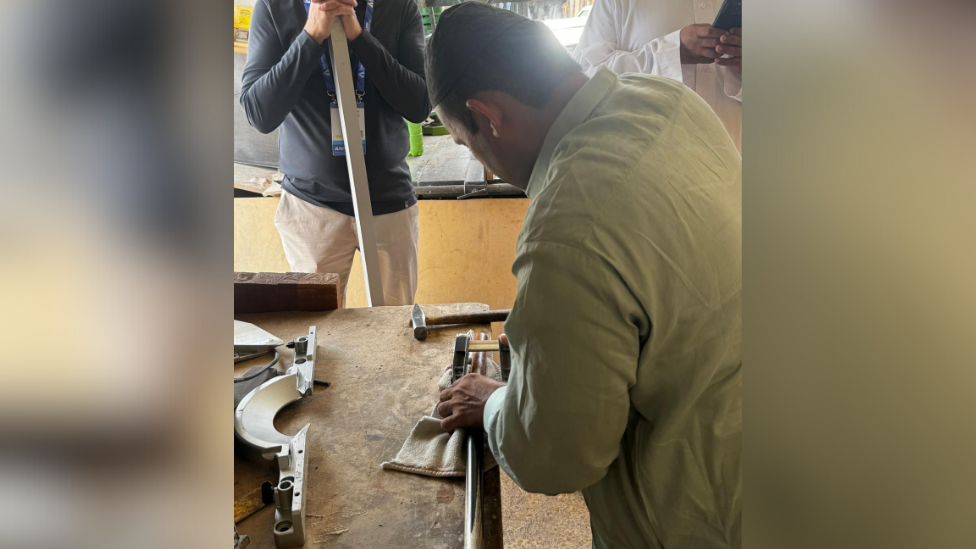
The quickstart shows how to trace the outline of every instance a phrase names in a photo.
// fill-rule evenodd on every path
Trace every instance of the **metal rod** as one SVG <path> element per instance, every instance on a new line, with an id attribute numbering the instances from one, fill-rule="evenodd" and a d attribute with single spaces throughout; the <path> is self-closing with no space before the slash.
<path id="1" fill-rule="evenodd" d="M 466 429 L 466 485 L 464 545 L 465 549 L 483 549 L 483 518 L 482 513 L 484 452 L 484 432 L 480 429 Z M 487 358 L 484 352 L 474 352 L 472 346 L 487 341 L 487 334 L 479 334 L 476 339 L 472 337 L 468 347 L 469 352 L 473 352 L 472 358 L 468 371 L 483 375 L 487 374 Z"/>
<path id="2" fill-rule="evenodd" d="M 385 302 L 380 273 L 378 256 L 364 155 L 361 139 L 357 101 L 352 79 L 352 69 L 349 55 L 346 35 L 341 21 L 338 16 L 333 22 L 331 33 L 333 72 L 336 83 L 337 99 L 352 197 L 360 251 L 362 260 L 368 307 L 383 306 Z"/>
<path id="3" fill-rule="evenodd" d="M 483 434 L 482 430 L 468 430 L 466 437 L 467 447 L 467 461 L 466 486 L 464 548 L 469 549 L 482 549 L 483 545 L 482 512 L 484 444 Z"/>
<path id="4" fill-rule="evenodd" d="M 470 192 L 472 187 L 468 185 L 433 185 L 415 185 L 414 190 L 415 194 L 419 197 L 444 198 L 456 198 Z M 487 189 L 487 196 L 483 192 L 472 198 L 493 196 L 525 197 L 524 191 L 512 185 L 505 183 L 491 183 L 486 186 L 481 186 L 477 189 Z"/>

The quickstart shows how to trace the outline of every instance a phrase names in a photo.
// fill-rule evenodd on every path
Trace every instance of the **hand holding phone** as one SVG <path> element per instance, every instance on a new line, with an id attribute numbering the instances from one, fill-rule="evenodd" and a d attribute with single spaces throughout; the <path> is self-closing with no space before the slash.
<path id="1" fill-rule="evenodd" d="M 716 52 L 726 57 L 717 58 L 715 61 L 717 65 L 732 67 L 741 69 L 742 63 L 742 28 L 733 28 L 729 33 L 720 37 L 719 43 L 716 47 Z"/>
<path id="2" fill-rule="evenodd" d="M 742 0 L 724 0 L 712 26 L 717 29 L 729 32 L 720 37 L 715 49 L 719 56 L 714 62 L 719 65 L 741 69 L 742 63 Z"/>
<path id="3" fill-rule="evenodd" d="M 720 38 L 727 33 L 723 30 L 714 28 L 707 24 L 692 24 L 680 30 L 680 39 L 681 45 L 680 52 L 682 64 L 710 64 L 723 55 L 715 50 L 720 43 Z"/>

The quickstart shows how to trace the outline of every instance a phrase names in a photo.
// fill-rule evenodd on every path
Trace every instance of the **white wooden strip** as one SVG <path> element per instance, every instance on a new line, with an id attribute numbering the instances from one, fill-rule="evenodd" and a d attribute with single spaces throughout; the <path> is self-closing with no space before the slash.
<path id="1" fill-rule="evenodd" d="M 364 276 L 368 306 L 383 306 L 385 302 L 380 273 L 376 241 L 363 148 L 359 139 L 360 131 L 354 86 L 346 36 L 340 18 L 335 18 L 331 32 L 333 72 L 335 78 L 340 119 L 345 146 L 345 156 L 348 170 Z M 323 153 L 331 155 L 331 150 Z"/>

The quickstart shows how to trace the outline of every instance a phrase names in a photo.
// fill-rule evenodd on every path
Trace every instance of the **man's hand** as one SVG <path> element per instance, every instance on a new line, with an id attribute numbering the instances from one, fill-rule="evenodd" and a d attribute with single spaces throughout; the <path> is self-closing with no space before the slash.
<path id="1" fill-rule="evenodd" d="M 483 416 L 485 404 L 493 392 L 506 384 L 479 374 L 470 373 L 466 375 L 440 394 L 440 402 L 435 411 L 444 418 L 441 422 L 441 427 L 444 431 L 451 432 L 458 428 L 466 428 L 470 427 L 483 429 Z"/>
<path id="2" fill-rule="evenodd" d="M 324 4 L 329 13 L 340 17 L 347 38 L 350 42 L 361 34 L 362 30 L 355 12 L 355 8 L 357 5 L 357 0 L 324 0 Z"/>
<path id="3" fill-rule="evenodd" d="M 717 53 L 731 56 L 727 58 L 720 58 L 716 59 L 716 63 L 720 65 L 741 69 L 742 65 L 742 28 L 733 28 L 730 33 L 721 36 L 720 43 L 716 48 Z"/>
<path id="4" fill-rule="evenodd" d="M 308 17 L 304 30 L 319 44 L 323 44 L 330 35 L 333 22 L 336 17 L 340 17 L 348 40 L 354 40 L 362 31 L 355 13 L 354 9 L 357 4 L 356 0 L 312 0 L 309 10 Z"/>
<path id="5" fill-rule="evenodd" d="M 329 38 L 333 21 L 335 16 L 327 11 L 323 0 L 313 0 L 309 7 L 308 18 L 304 29 L 312 38 L 317 44 L 324 44 L 325 40 Z"/>
<path id="6" fill-rule="evenodd" d="M 681 44 L 680 53 L 682 64 L 709 64 L 722 55 L 716 51 L 720 38 L 727 32 L 707 24 L 694 24 L 683 28 L 680 32 L 680 40 Z"/>

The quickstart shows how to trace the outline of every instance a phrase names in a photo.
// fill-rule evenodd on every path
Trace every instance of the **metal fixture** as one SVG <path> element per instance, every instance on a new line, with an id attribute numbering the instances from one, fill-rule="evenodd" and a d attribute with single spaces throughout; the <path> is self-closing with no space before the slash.
<path id="1" fill-rule="evenodd" d="M 483 545 L 482 497 L 483 491 L 484 444 L 483 431 L 468 428 L 465 433 L 466 464 L 465 510 L 463 535 L 465 549 L 481 549 Z M 468 362 L 468 349 L 471 342 L 471 333 L 456 335 L 454 356 L 452 364 L 452 381 L 457 382 L 463 375 L 479 369 L 483 362 L 483 355 L 477 355 Z"/>
<path id="2" fill-rule="evenodd" d="M 295 340 L 295 357 L 293 365 L 283 374 L 264 383 L 245 396 L 235 410 L 235 435 L 251 452 L 253 459 L 275 463 L 280 472 L 278 485 L 274 488 L 275 512 L 274 536 L 276 547 L 280 549 L 303 546 L 305 542 L 304 526 L 305 522 L 306 446 L 306 435 L 310 424 L 305 425 L 294 437 L 276 431 L 273 421 L 278 412 L 287 405 L 313 393 L 316 341 L 316 328 L 311 326 L 307 335 Z"/>
<path id="3" fill-rule="evenodd" d="M 244 535 L 240 535 L 237 530 L 236 523 L 234 529 L 234 549 L 243 549 L 248 546 L 250 541 L 248 536 Z"/>
<path id="4" fill-rule="evenodd" d="M 484 453 L 484 431 L 480 429 L 467 429 L 465 433 L 466 462 L 464 544 L 465 549 L 481 549 L 483 545 L 483 487 Z M 452 381 L 456 382 L 465 374 L 474 372 L 483 375 L 487 375 L 487 358 L 484 352 L 496 350 L 500 352 L 500 365 L 503 381 L 507 382 L 511 363 L 509 345 L 484 339 L 473 339 L 473 332 L 456 335 L 454 354 L 452 364 Z M 475 353 L 469 363 L 468 358 L 469 352 Z"/>

